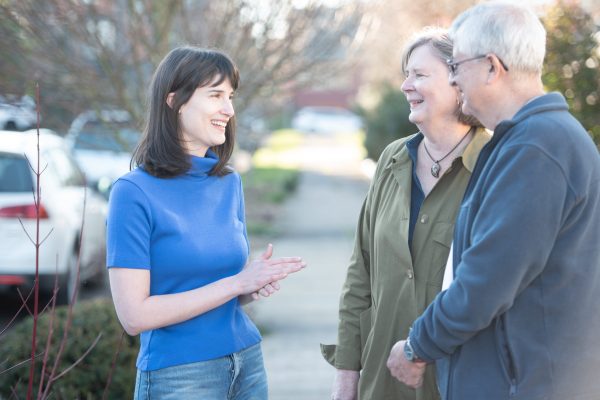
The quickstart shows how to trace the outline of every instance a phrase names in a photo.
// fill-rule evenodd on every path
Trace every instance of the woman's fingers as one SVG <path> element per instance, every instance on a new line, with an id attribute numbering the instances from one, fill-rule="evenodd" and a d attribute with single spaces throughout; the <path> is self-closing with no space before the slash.
<path id="1" fill-rule="evenodd" d="M 272 284 L 268 284 L 264 286 L 264 289 L 270 294 L 272 294 L 276 292 L 276 290 L 273 286 Z"/>
<path id="2" fill-rule="evenodd" d="M 302 262 L 302 258 L 300 257 L 279 257 L 281 258 L 272 259 L 268 261 L 269 266 L 270 265 L 277 265 L 287 263 L 297 263 Z"/>
<path id="3" fill-rule="evenodd" d="M 270 242 L 267 246 L 267 248 L 263 254 L 261 255 L 261 259 L 264 260 L 269 260 L 271 257 L 273 253 L 273 246 Z"/>

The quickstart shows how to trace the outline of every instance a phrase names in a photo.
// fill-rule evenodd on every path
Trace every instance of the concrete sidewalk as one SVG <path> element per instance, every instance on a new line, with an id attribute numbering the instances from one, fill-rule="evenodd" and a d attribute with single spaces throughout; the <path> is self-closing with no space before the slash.
<path id="1" fill-rule="evenodd" d="M 307 268 L 281 282 L 282 290 L 272 297 L 252 304 L 251 311 L 253 317 L 263 330 L 263 349 L 272 400 L 309 400 L 328 399 L 335 370 L 321 357 L 319 343 L 336 343 L 338 301 L 353 243 L 354 231 L 361 205 L 368 188 L 368 179 L 360 174 L 360 157 L 351 157 L 342 149 L 335 150 L 335 143 L 307 138 L 303 148 L 305 154 L 328 153 L 326 170 L 319 172 L 316 160 L 304 160 L 310 167 L 311 172 L 303 171 L 297 192 L 284 206 L 275 230 L 282 233 L 273 239 L 274 256 L 302 256 L 308 264 Z M 255 248 L 256 253 L 263 250 Z"/>

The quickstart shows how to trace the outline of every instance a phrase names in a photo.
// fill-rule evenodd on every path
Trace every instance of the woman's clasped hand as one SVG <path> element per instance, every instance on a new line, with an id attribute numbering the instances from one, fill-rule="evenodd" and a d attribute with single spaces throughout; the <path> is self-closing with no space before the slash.
<path id="1" fill-rule="evenodd" d="M 243 270 L 235 276 L 235 283 L 239 289 L 240 295 L 251 294 L 254 300 L 258 300 L 259 296 L 268 297 L 280 289 L 279 281 L 286 278 L 290 274 L 297 272 L 306 267 L 306 264 L 301 257 L 286 257 L 272 258 L 273 252 L 273 245 L 269 244 L 266 251 L 258 258 L 247 263 Z"/>

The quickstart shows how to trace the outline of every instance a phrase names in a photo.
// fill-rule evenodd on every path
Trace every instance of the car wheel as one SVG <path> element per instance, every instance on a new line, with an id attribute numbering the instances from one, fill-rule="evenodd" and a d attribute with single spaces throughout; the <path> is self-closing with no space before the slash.
<path id="1" fill-rule="evenodd" d="M 70 257 L 67 270 L 60 280 L 60 286 L 57 295 L 56 301 L 58 305 L 65 305 L 70 303 L 74 293 L 75 289 L 79 286 L 79 282 L 77 280 L 77 254 L 73 253 Z"/>
<path id="2" fill-rule="evenodd" d="M 7 123 L 6 121 L 5 128 L 3 129 L 11 131 L 16 131 L 17 129 L 16 123 L 13 121 L 8 121 Z"/>

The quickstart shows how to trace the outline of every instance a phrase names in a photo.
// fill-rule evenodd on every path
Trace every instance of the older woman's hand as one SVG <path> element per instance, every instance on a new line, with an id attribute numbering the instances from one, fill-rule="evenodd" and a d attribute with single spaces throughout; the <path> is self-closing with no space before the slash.
<path id="1" fill-rule="evenodd" d="M 332 390 L 331 400 L 357 400 L 358 384 L 360 373 L 359 371 L 337 369 Z"/>

